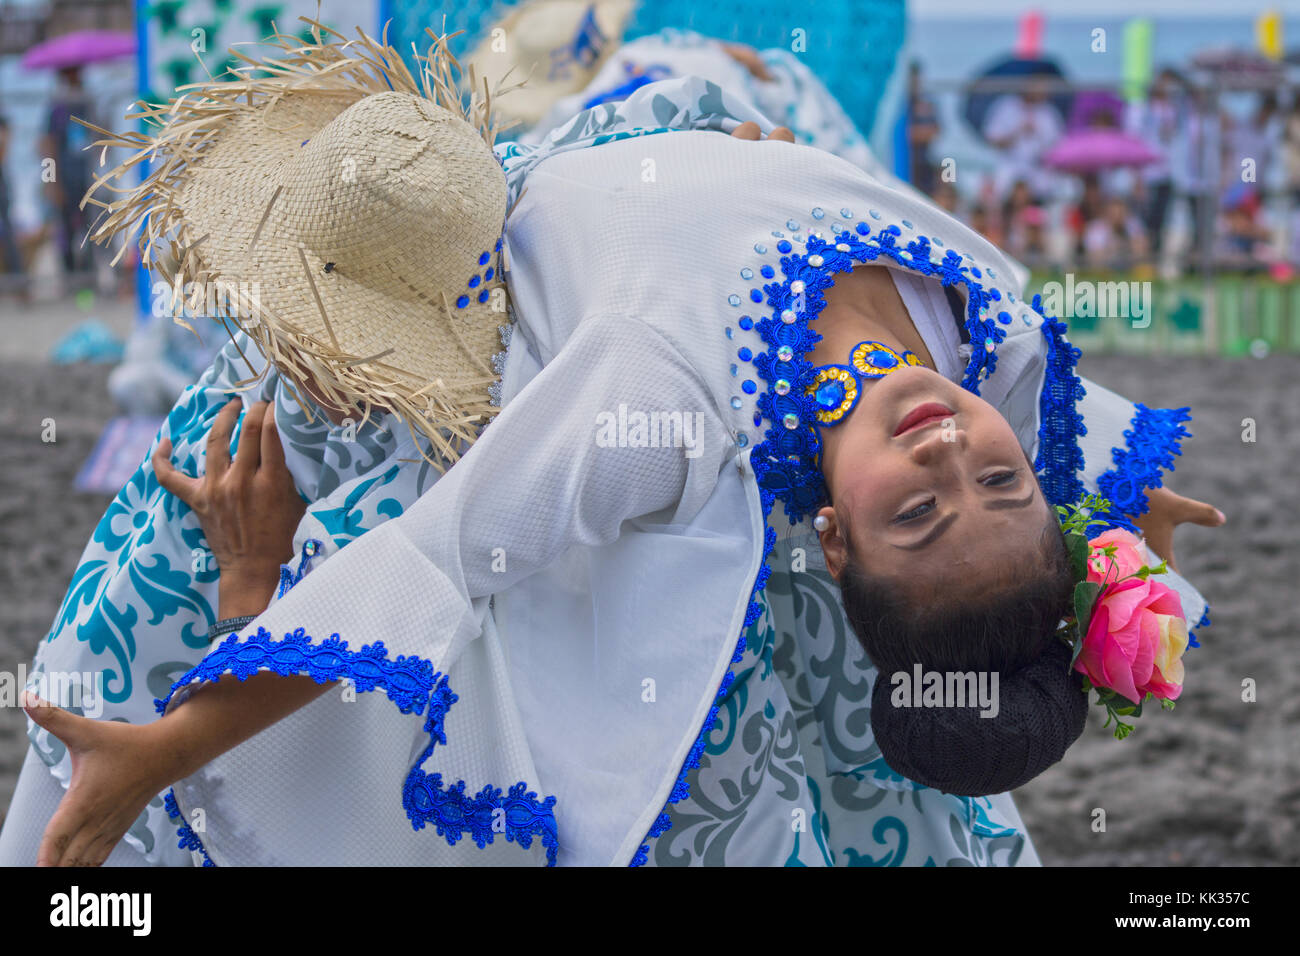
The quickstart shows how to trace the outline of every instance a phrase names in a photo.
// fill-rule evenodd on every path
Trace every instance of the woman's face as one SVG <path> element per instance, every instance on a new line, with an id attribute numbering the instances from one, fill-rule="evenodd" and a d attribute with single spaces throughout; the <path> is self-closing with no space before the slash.
<path id="1" fill-rule="evenodd" d="M 972 595 L 1012 569 L 1014 556 L 1036 549 L 1051 513 L 1012 429 L 993 406 L 929 369 L 909 366 L 870 385 L 838 435 L 823 449 L 823 473 L 834 504 L 818 512 L 830 520 L 820 537 L 830 573 L 838 580 L 848 560 L 849 538 L 857 561 L 871 577 L 896 580 L 909 596 L 920 598 L 927 594 Z M 989 561 L 990 555 L 1011 555 L 1011 560 Z"/>

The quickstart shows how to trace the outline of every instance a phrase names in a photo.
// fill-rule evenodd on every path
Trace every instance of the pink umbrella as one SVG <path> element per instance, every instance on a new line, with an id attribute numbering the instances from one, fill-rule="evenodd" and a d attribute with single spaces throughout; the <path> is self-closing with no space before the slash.
<path id="1" fill-rule="evenodd" d="M 27 50 L 21 61 L 25 68 L 31 70 L 44 68 L 61 69 L 96 62 L 117 59 L 133 55 L 136 50 L 136 42 L 133 34 L 116 31 L 96 31 L 90 30 L 64 34 L 35 45 Z"/>
<path id="2" fill-rule="evenodd" d="M 1143 166 L 1160 160 L 1163 155 L 1136 137 L 1113 128 L 1087 128 L 1066 134 L 1044 155 L 1044 162 L 1049 166 L 1069 172 L 1083 174 L 1109 168 L 1131 166 Z"/>

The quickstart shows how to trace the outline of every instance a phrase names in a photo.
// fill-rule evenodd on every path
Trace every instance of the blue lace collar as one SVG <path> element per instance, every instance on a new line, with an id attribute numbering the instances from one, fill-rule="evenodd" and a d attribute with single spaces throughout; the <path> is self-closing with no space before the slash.
<path id="1" fill-rule="evenodd" d="M 972 349 L 960 385 L 975 394 L 997 368 L 997 347 L 1005 338 L 1013 316 L 998 303 L 1014 303 L 1014 297 L 984 282 L 997 276 L 990 270 L 983 270 L 952 248 L 936 258 L 936 249 L 944 247 L 940 238 L 917 235 L 901 246 L 900 236 L 913 225 L 904 220 L 872 229 L 865 220 L 831 233 L 831 239 L 810 230 L 801 254 L 781 231 L 774 231 L 782 279 L 768 266 L 762 272 L 775 280 L 750 291 L 751 301 L 765 304 L 771 312 L 752 322 L 766 349 L 741 359 L 751 361 L 767 388 L 757 399 L 756 425 L 766 419 L 769 428 L 750 456 L 767 509 L 778 499 L 791 523 L 798 523 L 828 500 L 825 485 L 817 465 L 821 445 L 815 401 L 803 392 L 816 373 L 806 357 L 821 337 L 811 326 L 825 306 L 824 291 L 833 284 L 834 276 L 858 265 L 886 259 L 916 273 L 965 288 L 967 295 L 966 327 Z M 1039 446 L 1035 466 L 1046 497 L 1053 505 L 1075 502 L 1084 488 L 1077 475 L 1084 465 L 1076 438 L 1083 433 L 1083 421 L 1073 406 L 1084 392 L 1074 371 L 1079 353 L 1064 337 L 1066 324 L 1043 316 L 1037 296 L 1031 307 L 1042 321 L 1041 330 L 1048 343 L 1047 371 L 1040 404 Z"/>

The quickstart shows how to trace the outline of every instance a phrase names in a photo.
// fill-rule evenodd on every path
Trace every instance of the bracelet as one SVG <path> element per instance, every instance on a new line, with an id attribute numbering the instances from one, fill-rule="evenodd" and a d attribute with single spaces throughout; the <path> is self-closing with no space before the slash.
<path id="1" fill-rule="evenodd" d="M 224 619 L 216 622 L 208 628 L 208 637 L 209 643 L 217 638 L 236 631 L 242 628 L 256 619 L 255 614 L 241 617 Z"/>

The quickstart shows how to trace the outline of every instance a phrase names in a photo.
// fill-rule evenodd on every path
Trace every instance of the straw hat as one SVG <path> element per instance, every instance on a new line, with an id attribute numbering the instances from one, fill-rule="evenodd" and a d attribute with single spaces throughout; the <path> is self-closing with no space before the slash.
<path id="1" fill-rule="evenodd" d="M 621 42 L 622 36 L 635 5 L 634 0 L 532 0 L 515 8 L 490 31 L 468 60 L 477 74 L 498 85 L 508 79 L 525 83 L 502 108 L 501 113 L 508 120 L 529 125 L 536 124 L 559 99 L 582 90 Z"/>
<path id="2" fill-rule="evenodd" d="M 231 317 L 290 382 L 337 406 L 389 409 L 428 438 L 441 466 L 455 461 L 495 412 L 490 393 L 506 315 L 500 258 L 506 203 L 505 176 L 493 153 L 488 95 L 474 96 L 465 108 L 457 91 L 459 68 L 439 37 L 423 62 L 422 85 L 406 70 L 396 52 L 364 35 L 351 42 L 322 42 L 318 23 L 313 44 L 277 33 L 272 54 L 239 70 L 240 79 L 184 86 L 169 106 L 143 106 L 137 115 L 162 125 L 154 136 L 108 134 L 106 145 L 131 145 L 136 155 L 100 181 L 118 178 L 145 158 L 160 160 L 154 172 L 106 210 L 91 236 L 99 242 L 144 220 L 141 247 L 145 263 L 160 269 L 172 285 L 193 283 L 191 307 L 196 309 L 210 283 L 229 296 Z"/>

